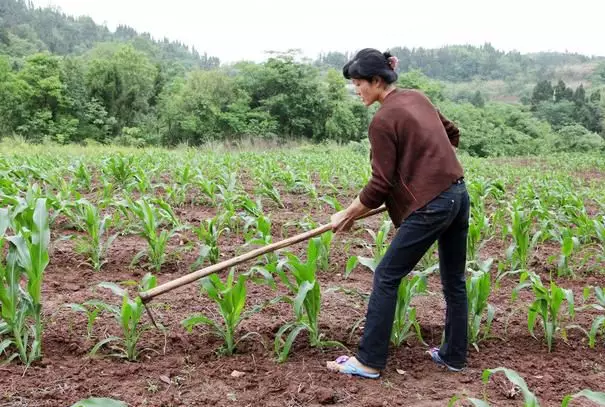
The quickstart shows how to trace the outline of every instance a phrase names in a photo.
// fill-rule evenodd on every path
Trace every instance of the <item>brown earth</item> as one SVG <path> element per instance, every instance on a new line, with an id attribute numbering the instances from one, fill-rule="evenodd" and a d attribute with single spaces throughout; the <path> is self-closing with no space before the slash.
<path id="1" fill-rule="evenodd" d="M 285 303 L 270 305 L 241 324 L 240 333 L 258 333 L 241 342 L 234 356 L 222 356 L 216 352 L 221 342 L 201 329 L 188 333 L 179 323 L 195 311 L 217 317 L 217 310 L 209 298 L 200 295 L 198 284 L 191 284 L 158 297 L 152 302 L 155 318 L 168 328 L 166 335 L 155 329 L 143 334 L 140 346 L 145 349 L 138 362 L 129 362 L 102 354 L 92 357 L 88 354 L 97 341 L 119 331 L 111 316 L 101 316 L 96 322 L 92 339 L 86 339 L 86 317 L 62 306 L 68 303 L 80 303 L 94 298 L 118 305 L 119 299 L 107 290 L 95 287 L 101 281 L 117 282 L 141 278 L 146 271 L 140 267 L 129 268 L 130 261 L 146 244 L 140 237 L 118 236 L 109 253 L 109 261 L 98 274 L 93 272 L 74 251 L 74 241 L 56 239 L 74 231 L 54 230 L 51 258 L 43 286 L 45 329 L 42 360 L 27 369 L 17 363 L 0 367 L 0 406 L 68 406 L 88 396 L 111 397 L 125 401 L 131 406 L 297 406 L 339 405 L 346 406 L 445 406 L 453 395 L 485 397 L 495 406 L 522 405 L 522 397 L 502 375 L 495 375 L 486 386 L 481 381 L 482 370 L 501 366 L 517 370 L 545 406 L 558 406 L 564 396 L 586 388 L 605 391 L 605 350 L 602 337 L 595 349 L 589 349 L 585 335 L 570 329 L 567 344 L 560 338 L 550 354 L 543 340 L 532 338 L 528 333 L 525 310 L 532 294 L 525 291 L 515 303 L 509 298 L 517 279 L 506 279 L 491 295 L 490 302 L 498 309 L 491 334 L 499 338 L 485 340 L 479 344 L 479 352 L 470 347 L 468 365 L 463 373 L 452 373 L 435 366 L 425 352 L 427 348 L 414 338 L 400 348 L 391 347 L 388 367 L 379 380 L 366 380 L 329 372 L 324 363 L 348 352 L 340 348 L 311 349 L 305 333 L 298 336 L 286 363 L 278 364 L 272 351 L 275 331 L 293 318 L 291 306 Z M 335 237 L 329 270 L 318 273 L 323 295 L 320 328 L 327 339 L 339 341 L 354 352 L 364 325 L 351 329 L 366 315 L 363 295 L 371 292 L 372 272 L 359 265 L 347 280 L 343 276 L 347 256 L 343 248 L 348 239 L 367 237 L 362 224 L 378 229 L 382 219 L 378 216 L 365 221 L 349 234 Z M 414 299 L 425 342 L 432 346 L 439 344 L 444 316 L 444 305 L 438 275 L 431 275 L 428 294 Z M 265 212 L 272 214 L 274 236 L 280 236 L 285 224 L 308 212 L 316 222 L 327 222 L 332 208 L 311 207 L 299 196 L 284 194 L 286 209 L 279 209 L 266 200 Z M 182 250 L 180 256 L 171 256 L 158 276 L 159 284 L 186 274 L 196 257 L 195 250 Z M 247 310 L 275 297 L 279 294 L 265 285 L 249 282 Z M 603 274 L 559 281 L 561 285 L 574 289 L 577 303 L 581 302 L 582 287 L 590 284 L 605 286 Z M 177 211 L 180 218 L 193 224 L 216 212 L 213 208 L 185 206 Z M 546 258 L 557 252 L 547 246 L 535 252 L 531 263 L 545 279 L 551 267 Z M 226 233 L 220 242 L 223 260 L 233 256 L 243 243 L 242 238 Z M 480 256 L 502 258 L 506 243 L 495 240 L 483 246 Z M 595 314 L 581 313 L 574 322 L 588 329 Z M 171 241 L 170 253 L 183 245 L 178 237 Z M 305 244 L 299 244 L 291 250 L 304 253 Z M 351 253 L 368 253 L 352 244 Z M 591 405 L 577 401 L 570 405 Z M 286 234 L 298 233 L 293 227 Z"/>

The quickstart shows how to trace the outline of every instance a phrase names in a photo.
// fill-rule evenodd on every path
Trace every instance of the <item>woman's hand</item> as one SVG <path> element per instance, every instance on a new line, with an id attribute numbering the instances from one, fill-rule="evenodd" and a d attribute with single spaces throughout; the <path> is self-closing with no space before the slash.
<path id="1" fill-rule="evenodd" d="M 348 210 L 342 210 L 332 215 L 331 218 L 332 230 L 335 232 L 339 232 L 346 231 L 350 230 L 355 220 L 348 214 Z"/>
<path id="2" fill-rule="evenodd" d="M 358 196 L 350 205 L 347 209 L 338 212 L 332 215 L 331 218 L 332 230 L 335 232 L 339 232 L 346 231 L 350 230 L 356 219 L 360 216 L 368 212 L 371 209 L 365 207 L 360 201 Z"/>

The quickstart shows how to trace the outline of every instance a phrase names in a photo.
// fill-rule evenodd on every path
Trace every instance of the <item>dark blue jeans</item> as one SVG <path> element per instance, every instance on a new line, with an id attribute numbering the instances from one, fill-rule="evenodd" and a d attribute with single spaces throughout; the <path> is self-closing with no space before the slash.
<path id="1" fill-rule="evenodd" d="M 402 278 L 409 274 L 435 241 L 438 240 L 439 266 L 446 307 L 444 340 L 439 353 L 442 359 L 451 366 L 459 368 L 465 366 L 468 342 L 467 335 L 468 310 L 465 277 L 467 240 L 470 202 L 464 181 L 459 181 L 423 207 L 412 213 L 401 225 L 387 251 L 375 271 L 372 290 L 367 311 L 364 332 L 359 347 L 357 357 L 360 362 L 367 366 L 378 369 L 384 369 L 387 363 L 388 350 L 396 305 L 398 288 Z"/>

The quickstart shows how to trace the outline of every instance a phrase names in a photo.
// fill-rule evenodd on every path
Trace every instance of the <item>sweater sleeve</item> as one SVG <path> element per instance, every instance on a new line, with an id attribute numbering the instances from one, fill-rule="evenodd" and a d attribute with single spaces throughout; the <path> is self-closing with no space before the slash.
<path id="1" fill-rule="evenodd" d="M 458 147 L 459 143 L 460 134 L 459 130 L 455 124 L 449 120 L 438 110 L 439 117 L 445 129 L 451 144 L 455 147 Z"/>
<path id="2" fill-rule="evenodd" d="M 384 203 L 392 188 L 398 162 L 396 140 L 396 136 L 384 121 L 379 121 L 372 124 L 369 129 L 369 137 L 371 148 L 371 178 L 360 193 L 359 198 L 361 203 L 365 206 L 371 209 L 377 208 Z"/>

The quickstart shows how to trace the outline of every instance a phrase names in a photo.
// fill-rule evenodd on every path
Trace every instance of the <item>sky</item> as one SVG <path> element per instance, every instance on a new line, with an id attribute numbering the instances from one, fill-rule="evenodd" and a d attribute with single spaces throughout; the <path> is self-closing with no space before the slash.
<path id="1" fill-rule="evenodd" d="M 602 0 L 558 0 L 566 7 L 557 7 L 552 0 L 513 0 L 501 1 L 477 0 L 296 0 L 155 0 L 34 0 L 34 5 L 59 7 L 63 13 L 75 16 L 84 15 L 91 16 L 96 23 L 106 25 L 112 32 L 119 23 L 130 26 L 141 32 L 149 32 L 156 40 L 165 37 L 192 45 L 201 53 L 217 56 L 225 63 L 246 59 L 260 61 L 267 57 L 266 50 L 283 51 L 294 48 L 301 49 L 304 55 L 315 59 L 320 52 L 335 51 L 353 51 L 368 47 L 384 50 L 397 46 L 434 48 L 454 44 L 481 45 L 489 41 L 496 49 L 526 52 L 548 51 L 577 52 L 589 55 L 605 56 L 604 30 L 602 20 L 605 4 Z"/>

